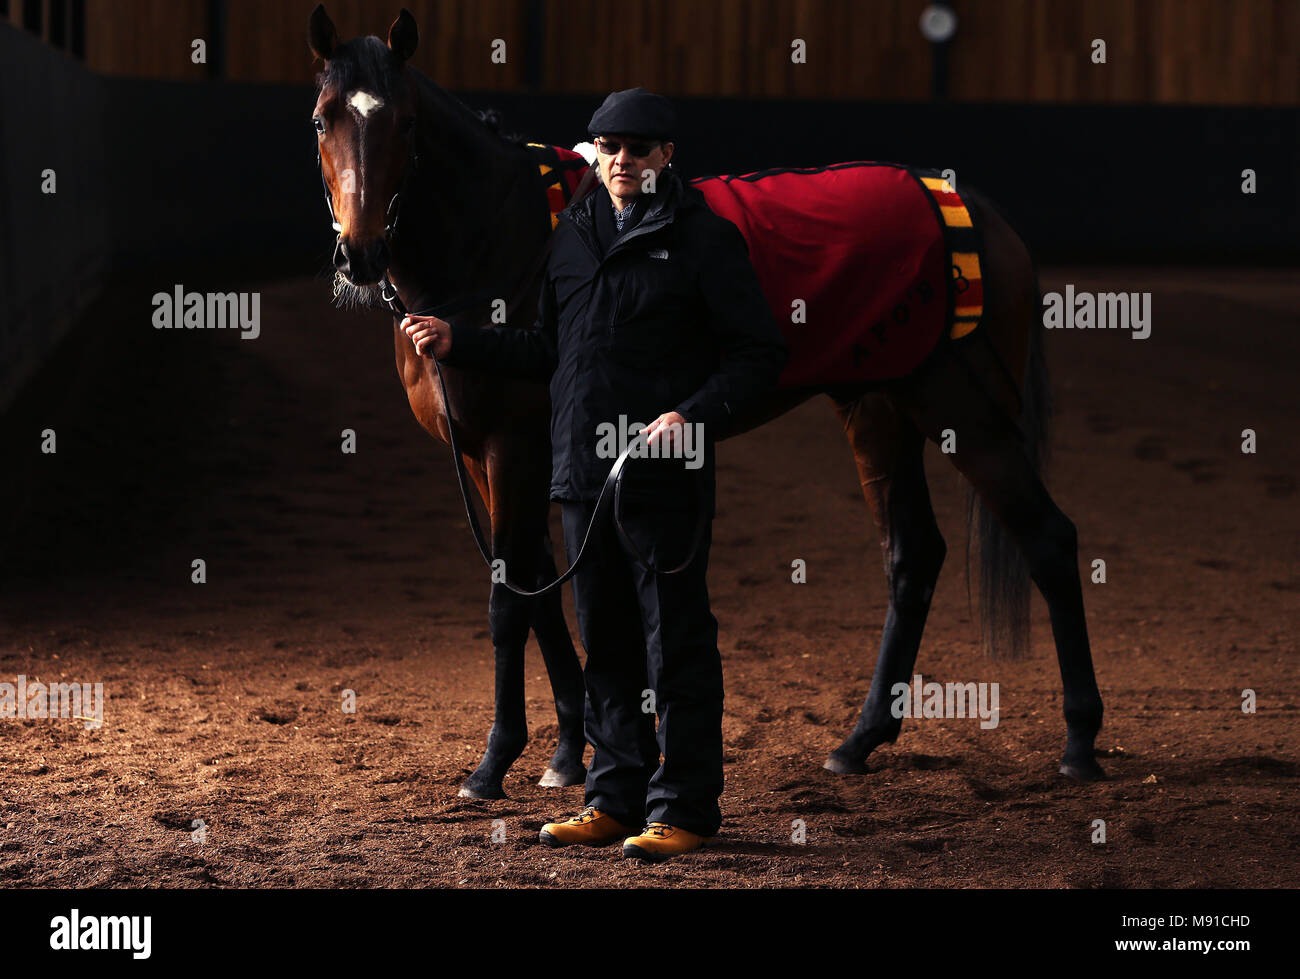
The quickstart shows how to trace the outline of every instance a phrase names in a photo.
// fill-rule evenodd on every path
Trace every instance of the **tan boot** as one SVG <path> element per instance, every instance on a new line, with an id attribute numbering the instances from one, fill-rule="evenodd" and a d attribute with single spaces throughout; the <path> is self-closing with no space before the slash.
<path id="1" fill-rule="evenodd" d="M 539 834 L 540 842 L 553 847 L 559 847 L 577 844 L 592 846 L 603 846 L 616 842 L 630 833 L 632 828 L 619 822 L 607 814 L 594 807 L 587 807 L 582 813 L 565 821 L 544 824 Z"/>
<path id="2" fill-rule="evenodd" d="M 650 822 L 641 834 L 625 839 L 623 847 L 623 856 L 654 862 L 659 862 L 701 847 L 709 838 L 660 822 Z"/>

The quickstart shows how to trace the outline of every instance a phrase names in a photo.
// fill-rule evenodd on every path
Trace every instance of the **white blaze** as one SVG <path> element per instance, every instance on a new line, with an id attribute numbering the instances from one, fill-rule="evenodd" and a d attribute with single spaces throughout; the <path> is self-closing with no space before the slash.
<path id="1" fill-rule="evenodd" d="M 364 119 L 383 106 L 383 102 L 370 93 L 359 90 L 351 96 L 348 104 Z"/>

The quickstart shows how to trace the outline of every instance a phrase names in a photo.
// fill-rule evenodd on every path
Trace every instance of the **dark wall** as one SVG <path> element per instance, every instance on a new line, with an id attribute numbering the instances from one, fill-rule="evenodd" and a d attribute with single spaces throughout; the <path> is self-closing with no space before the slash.
<path id="1" fill-rule="evenodd" d="M 955 170 L 958 186 L 977 187 L 1001 206 L 1045 261 L 1243 261 L 1276 263 L 1300 257 L 1300 113 L 1290 109 L 937 104 L 679 99 L 681 132 L 675 164 L 685 176 L 743 172 L 779 166 L 812 166 L 854 159 L 888 160 Z M 107 149 L 115 171 L 114 248 L 132 260 L 187 257 L 272 262 L 278 269 L 321 270 L 329 257 L 331 239 L 316 168 L 310 113 L 315 98 L 309 87 L 108 80 L 112 118 Z M 472 108 L 499 108 L 507 126 L 533 139 L 570 146 L 586 138 L 585 125 L 597 102 L 586 96 L 529 96 L 492 92 L 463 95 Z M 1241 193 L 1244 168 L 1256 170 L 1258 193 Z"/>
<path id="2" fill-rule="evenodd" d="M 246 277 L 326 272 L 333 240 L 322 199 L 309 116 L 315 97 L 309 86 L 105 79 L 86 72 L 67 58 L 0 26 L 0 146 L 0 408 L 109 270 L 159 277 L 160 286 L 233 268 Z M 681 134 L 675 163 L 686 177 L 871 158 L 955 170 L 958 188 L 977 187 L 1002 206 L 1042 261 L 1239 262 L 1279 264 L 1300 259 L 1300 113 L 1287 109 L 946 104 L 680 99 Z M 531 96 L 496 93 L 466 93 L 470 106 L 499 108 L 507 125 L 532 139 L 570 146 L 586 138 L 585 125 L 598 100 L 586 96 Z M 47 165 L 58 170 L 60 191 L 52 198 L 39 195 L 39 171 Z M 1258 172 L 1258 194 L 1241 194 L 1242 169 Z"/>
<path id="3" fill-rule="evenodd" d="M 739 173 L 779 166 L 813 166 L 854 159 L 885 160 L 956 171 L 958 186 L 976 187 L 1002 206 L 1043 261 L 1240 261 L 1276 263 L 1300 259 L 1300 113 L 1293 109 L 1151 106 L 1100 106 L 782 101 L 747 102 L 707 99 L 678 99 L 682 133 L 674 162 L 684 175 Z M 569 145 L 585 137 L 585 125 L 599 101 L 588 97 L 537 97 L 478 92 L 463 97 L 476 108 L 496 105 L 514 128 Z M 1258 193 L 1243 195 L 1241 172 L 1247 167 L 1256 170 Z"/>
<path id="4" fill-rule="evenodd" d="M 0 411 L 49 353 L 101 287 L 106 273 L 106 201 L 112 190 L 105 179 L 104 94 L 100 79 L 61 53 L 0 22 Z M 54 193 L 43 193 L 43 171 L 54 170 Z"/>
<path id="5" fill-rule="evenodd" d="M 271 274 L 315 273 L 330 256 L 333 240 L 316 169 L 315 136 L 310 123 L 315 97 L 309 88 L 254 84 L 169 82 L 123 79 L 104 79 L 113 124 L 108 127 L 106 148 L 114 191 L 109 200 L 115 265 L 119 270 L 136 272 L 152 263 L 208 262 L 253 271 L 264 265 Z"/>

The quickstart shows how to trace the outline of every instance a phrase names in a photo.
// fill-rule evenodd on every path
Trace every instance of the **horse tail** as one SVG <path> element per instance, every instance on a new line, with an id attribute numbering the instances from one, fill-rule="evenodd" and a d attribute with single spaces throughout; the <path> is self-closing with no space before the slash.
<path id="1" fill-rule="evenodd" d="M 969 601 L 971 551 L 977 551 L 979 586 L 979 620 L 984 653 L 992 659 L 1022 660 L 1028 650 L 1030 601 L 1032 585 L 1028 564 L 1019 547 L 969 484 L 967 488 L 967 580 Z M 1021 391 L 1021 411 L 1018 421 L 1025 453 L 1034 473 L 1041 474 L 1046 463 L 1052 411 L 1052 402 L 1042 334 L 1037 319 L 1043 303 L 1036 262 L 1030 254 L 1031 280 L 1025 285 L 1033 300 L 1029 322 L 1025 371 Z"/>

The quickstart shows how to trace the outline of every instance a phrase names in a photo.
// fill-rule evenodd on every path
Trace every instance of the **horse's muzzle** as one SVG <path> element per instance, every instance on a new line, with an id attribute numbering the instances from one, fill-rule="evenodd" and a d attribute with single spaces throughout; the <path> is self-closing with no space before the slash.
<path id="1" fill-rule="evenodd" d="M 368 245 L 360 248 L 345 241 L 340 235 L 336 242 L 333 258 L 334 267 L 356 286 L 376 284 L 389 267 L 391 255 L 385 238 L 378 238 Z"/>

